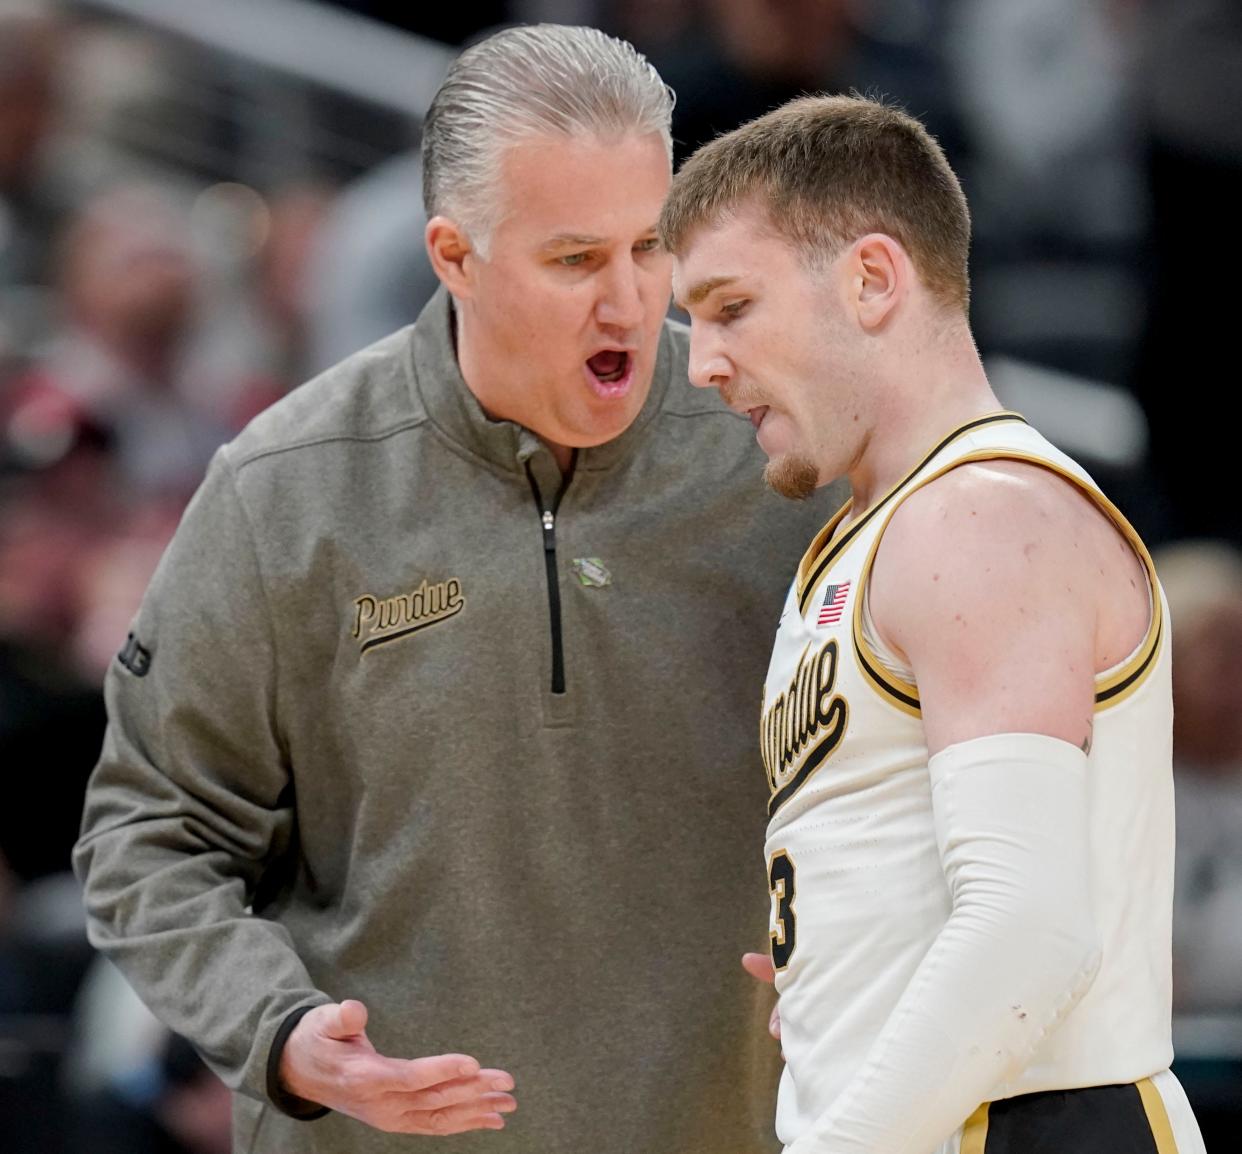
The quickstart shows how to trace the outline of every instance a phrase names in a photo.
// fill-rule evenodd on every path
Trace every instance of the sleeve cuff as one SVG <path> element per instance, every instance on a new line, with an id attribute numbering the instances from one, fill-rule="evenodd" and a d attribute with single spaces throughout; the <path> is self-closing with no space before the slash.
<path id="1" fill-rule="evenodd" d="M 315 1005 L 298 1007 L 285 1017 L 273 1038 L 269 1052 L 266 1069 L 266 1089 L 268 1098 L 275 1107 L 286 1115 L 299 1120 L 311 1121 L 322 1117 L 330 1112 L 329 1108 L 288 1093 L 280 1084 L 279 1073 L 280 1061 L 286 1041 L 299 1022 Z"/>

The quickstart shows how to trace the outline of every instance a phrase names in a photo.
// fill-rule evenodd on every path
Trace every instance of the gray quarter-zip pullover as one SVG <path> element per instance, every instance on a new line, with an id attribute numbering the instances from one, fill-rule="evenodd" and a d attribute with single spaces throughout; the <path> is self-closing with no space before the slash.
<path id="1" fill-rule="evenodd" d="M 449 302 L 440 292 L 415 324 L 346 361 L 268 410 L 219 454 L 159 568 L 107 685 L 110 729 L 90 786 L 75 866 L 85 883 L 92 938 L 164 1020 L 197 1044 L 237 1097 L 236 1150 L 269 1154 L 358 1154 L 450 1148 L 453 1154 L 750 1154 L 775 1148 L 772 1119 L 778 1050 L 764 1029 L 771 996 L 740 970 L 739 953 L 766 946 L 765 782 L 757 745 L 758 694 L 783 596 L 801 551 L 833 509 L 836 492 L 796 506 L 765 492 L 752 428 L 686 382 L 687 332 L 666 324 L 650 396 L 635 423 L 614 442 L 581 451 L 565 488 L 549 450 L 519 425 L 487 419 L 462 381 L 452 348 Z M 370 1007 L 369 1036 L 381 1053 L 407 1058 L 459 1050 L 515 1074 L 519 1107 L 504 1130 L 437 1140 L 384 1134 L 335 1113 L 311 1122 L 291 1118 L 271 1102 L 268 1061 L 280 1024 L 297 1008 L 352 996 Z"/>

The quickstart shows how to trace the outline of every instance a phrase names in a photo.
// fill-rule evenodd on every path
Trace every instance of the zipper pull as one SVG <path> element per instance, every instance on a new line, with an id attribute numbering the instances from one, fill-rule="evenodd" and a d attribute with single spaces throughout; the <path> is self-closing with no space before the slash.
<path id="1" fill-rule="evenodd" d="M 544 510 L 541 516 L 542 527 L 544 535 L 545 549 L 550 550 L 555 550 L 555 537 L 554 533 L 555 521 L 555 514 L 549 510 Z"/>

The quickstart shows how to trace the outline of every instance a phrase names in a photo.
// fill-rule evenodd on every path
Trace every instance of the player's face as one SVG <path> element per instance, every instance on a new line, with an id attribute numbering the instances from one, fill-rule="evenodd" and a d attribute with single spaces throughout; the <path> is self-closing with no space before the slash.
<path id="1" fill-rule="evenodd" d="M 756 209 L 744 209 L 712 227 L 699 227 L 675 262 L 674 283 L 677 299 L 691 316 L 690 380 L 699 387 L 717 387 L 728 407 L 749 416 L 757 431 L 757 441 L 770 459 L 764 476 L 771 486 L 785 496 L 800 498 L 846 471 L 856 450 L 849 430 L 858 424 L 859 376 L 849 368 L 852 334 L 838 290 L 839 260 L 821 271 L 809 272 L 790 245 L 777 237 Z"/>
<path id="2" fill-rule="evenodd" d="M 483 374 L 492 380 L 483 402 L 493 415 L 517 421 L 556 446 L 594 446 L 616 437 L 632 423 L 647 397 L 653 374 L 661 324 L 669 303 L 671 262 L 658 243 L 656 225 L 670 178 L 670 163 L 662 141 L 655 135 L 629 135 L 617 138 L 538 137 L 509 149 L 501 173 L 506 217 L 494 230 L 486 259 L 477 261 L 472 301 Z"/>

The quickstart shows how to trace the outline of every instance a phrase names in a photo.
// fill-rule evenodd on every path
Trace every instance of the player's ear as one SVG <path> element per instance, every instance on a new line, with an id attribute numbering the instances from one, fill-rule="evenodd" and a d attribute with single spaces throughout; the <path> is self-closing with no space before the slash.
<path id="1" fill-rule="evenodd" d="M 438 215 L 429 220 L 425 229 L 425 242 L 432 267 L 437 276 L 451 294 L 457 299 L 467 299 L 473 294 L 474 280 L 474 266 L 477 256 L 469 237 L 459 225 L 449 217 Z"/>
<path id="2" fill-rule="evenodd" d="M 850 265 L 852 301 L 862 328 L 876 330 L 882 326 L 908 290 L 913 268 L 905 251 L 898 242 L 886 234 L 874 233 L 861 238 L 852 247 Z"/>

